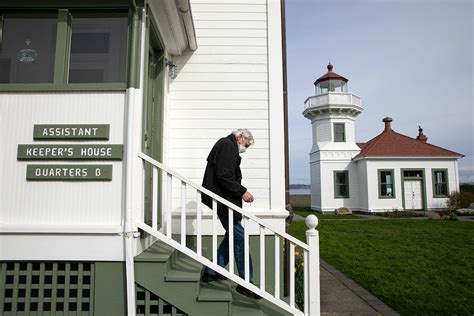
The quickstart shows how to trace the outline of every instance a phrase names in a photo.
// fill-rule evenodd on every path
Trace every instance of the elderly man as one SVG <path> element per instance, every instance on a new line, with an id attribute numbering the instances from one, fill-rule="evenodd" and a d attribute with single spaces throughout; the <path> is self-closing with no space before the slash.
<path id="1" fill-rule="evenodd" d="M 202 185 L 206 188 L 238 206 L 242 208 L 242 200 L 249 203 L 253 202 L 254 198 L 241 183 L 242 175 L 240 167 L 241 158 L 239 154 L 244 153 L 250 146 L 254 144 L 254 139 L 251 133 L 248 129 L 237 129 L 226 137 L 219 139 L 213 147 L 207 159 L 207 165 L 204 176 Z M 229 246 L 228 233 L 229 229 L 233 229 L 234 235 L 234 253 L 238 271 L 240 277 L 244 278 L 245 269 L 244 250 L 244 229 L 241 224 L 242 215 L 234 210 L 233 215 L 233 228 L 229 228 L 228 215 L 228 207 L 218 202 L 217 207 L 218 217 L 226 232 L 224 237 L 218 249 L 217 257 L 219 266 L 225 267 L 229 261 Z M 226 278 L 207 267 L 201 279 L 205 283 Z M 241 294 L 254 299 L 262 298 L 238 284 L 236 290 Z M 212 208 L 212 199 L 206 195 L 202 195 L 202 202 L 206 205 Z M 249 258 L 250 281 L 252 279 L 253 271 L 251 258 Z"/>

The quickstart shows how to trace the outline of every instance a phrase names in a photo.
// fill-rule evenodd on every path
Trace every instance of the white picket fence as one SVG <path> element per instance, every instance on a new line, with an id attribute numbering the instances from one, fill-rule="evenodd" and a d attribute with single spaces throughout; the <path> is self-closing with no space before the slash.
<path id="1" fill-rule="evenodd" d="M 317 217 L 313 215 L 307 216 L 306 223 L 309 229 L 306 231 L 307 245 L 282 230 L 272 227 L 260 219 L 201 186 L 192 182 L 164 165 L 143 153 L 139 153 L 139 157 L 152 166 L 152 197 L 151 201 L 152 215 L 152 222 L 150 226 L 143 222 L 138 224 L 139 228 L 204 265 L 210 268 L 238 284 L 259 295 L 281 308 L 295 315 L 303 315 L 320 316 L 319 241 L 318 231 L 315 229 L 318 223 Z M 217 217 L 217 202 L 226 205 L 229 209 L 229 227 L 233 227 L 233 211 L 242 214 L 242 225 L 246 228 L 252 221 L 259 226 L 260 270 L 259 287 L 250 282 L 249 259 L 249 240 L 248 229 L 245 229 L 244 242 L 245 272 L 244 279 L 234 272 L 234 242 L 233 229 L 229 229 L 229 259 L 228 270 L 217 264 L 217 242 L 219 221 Z M 202 253 L 202 208 L 201 197 L 202 193 L 208 195 L 212 200 L 212 260 L 207 259 Z M 196 189 L 196 250 L 192 249 L 186 245 L 187 191 L 188 186 Z M 303 252 L 304 268 L 304 312 L 295 305 L 295 245 Z M 280 292 L 281 283 L 280 276 L 280 258 L 283 240 L 288 240 L 290 252 L 289 298 L 284 299 Z M 180 181 L 181 197 L 179 242 L 173 239 L 172 220 L 173 178 Z M 165 191 L 163 205 L 166 212 L 165 233 L 157 230 L 158 216 L 159 175 L 161 171 Z M 274 235 L 275 256 L 272 263 L 265 263 L 265 235 Z M 265 270 L 267 264 L 274 264 L 275 272 L 274 289 L 273 293 L 266 292 Z"/>

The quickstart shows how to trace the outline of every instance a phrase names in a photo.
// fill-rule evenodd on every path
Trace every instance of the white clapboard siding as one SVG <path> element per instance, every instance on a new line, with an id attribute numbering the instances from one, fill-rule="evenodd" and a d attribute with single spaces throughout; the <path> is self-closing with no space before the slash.
<path id="1" fill-rule="evenodd" d="M 193 5 L 202 4 L 215 4 L 222 5 L 241 4 L 255 4 L 253 5 L 266 4 L 266 0 L 192 0 L 193 8 L 196 7 Z M 276 1 L 274 0 L 269 0 L 272 1 Z"/>
<path id="2" fill-rule="evenodd" d="M 263 82 L 267 83 L 267 73 L 253 73 L 249 79 L 248 73 L 188 73 L 182 72 L 174 81 L 173 86 L 176 86 L 177 83 L 186 82 L 191 82 L 193 83 L 206 82 L 228 84 L 229 82 L 233 83 L 238 82 Z M 248 81 L 250 79 L 253 81 Z M 267 107 L 267 104 L 264 105 Z M 218 106 L 221 107 L 221 105 Z"/>
<path id="3" fill-rule="evenodd" d="M 172 128 L 175 129 L 183 128 L 202 129 L 200 128 L 213 129 L 217 128 L 220 129 L 229 129 L 229 132 L 240 127 L 245 126 L 249 129 L 255 129 L 253 128 L 262 129 L 268 129 L 268 120 L 231 120 L 233 119 L 221 120 L 217 119 L 217 120 L 199 120 L 179 119 L 180 125 L 175 124 Z"/>
<path id="4" fill-rule="evenodd" d="M 206 21 L 203 20 L 199 21 L 195 21 L 195 28 L 205 28 L 226 29 L 266 29 L 266 21 Z"/>
<path id="5" fill-rule="evenodd" d="M 216 63 L 223 64 L 267 64 L 267 56 L 264 54 L 260 54 L 244 55 L 242 54 L 234 55 L 230 54 L 212 54 L 200 55 L 198 54 L 191 56 L 187 62 L 187 64 L 204 64 L 211 63 L 218 64 Z"/>
<path id="6" fill-rule="evenodd" d="M 205 149 L 185 148 L 187 149 L 176 149 L 170 150 L 170 159 L 178 158 L 183 157 L 187 157 L 185 156 L 196 158 L 206 159 L 208 155 L 211 148 Z M 260 158 L 264 158 L 268 157 L 268 149 L 260 149 L 255 148 L 248 150 L 245 154 L 245 159 Z"/>
<path id="7" fill-rule="evenodd" d="M 187 63 L 192 64 L 205 64 L 209 63 L 218 64 L 252 64 L 261 65 L 267 63 L 267 55 L 261 54 L 250 54 L 246 55 L 242 54 L 237 54 L 233 55 L 229 54 L 196 54 L 191 56 L 187 62 Z"/>
<path id="8" fill-rule="evenodd" d="M 270 172 L 268 78 L 267 1 L 226 0 L 222 1 L 191 1 L 198 46 L 198 50 L 173 58 L 178 66 L 178 76 L 170 85 L 169 103 L 168 156 L 169 165 L 185 176 L 198 183 L 202 182 L 207 157 L 212 147 L 219 138 L 227 136 L 236 128 L 250 128 L 257 143 L 242 156 L 243 183 L 258 199 L 258 208 L 268 208 L 270 203 Z M 179 183 L 175 183 L 177 191 L 173 193 L 174 202 L 179 203 L 180 196 Z"/>
<path id="9" fill-rule="evenodd" d="M 266 4 L 261 4 L 257 5 L 253 4 L 249 5 L 250 4 L 235 4 L 221 5 L 217 6 L 213 4 L 203 4 L 193 7 L 193 13 L 201 12 L 212 13 L 218 12 L 239 13 L 266 13 Z"/>
<path id="10" fill-rule="evenodd" d="M 268 173 L 268 169 L 264 168 L 260 168 L 262 169 L 258 169 L 246 170 L 244 173 L 245 178 L 248 179 L 268 179 L 269 175 Z M 204 174 L 205 169 L 197 169 L 183 168 L 181 169 L 180 170 L 181 174 L 189 178 L 197 179 L 201 179 Z"/>
<path id="11" fill-rule="evenodd" d="M 267 100 L 268 96 L 268 92 L 264 90 L 260 91 L 232 91 L 230 86 L 228 91 L 178 91 L 180 92 L 174 91 L 169 95 L 172 100 L 194 100 L 198 99 L 203 100 L 225 100 L 229 99 L 234 100 Z"/>
<path id="12" fill-rule="evenodd" d="M 258 12 L 254 13 L 250 12 L 197 12 L 193 11 L 193 17 L 195 21 L 199 21 L 203 20 L 210 21 L 266 21 L 266 12 Z M 261 6 L 254 6 L 257 8 L 261 8 Z M 200 6 L 196 6 L 197 8 Z M 218 7 L 220 6 L 215 6 Z"/>
<path id="13" fill-rule="evenodd" d="M 235 37 L 240 38 L 244 37 L 255 38 L 266 38 L 267 36 L 266 30 L 256 29 L 212 29 L 196 29 L 196 33 L 199 38 L 202 37 L 204 38 L 209 37 L 226 37 L 230 38 Z"/>
<path id="14" fill-rule="evenodd" d="M 122 161 L 17 161 L 17 144 L 78 144 L 82 143 L 95 144 L 124 144 L 125 92 L 67 92 L 31 93 L 10 93 L 0 94 L 0 137 L 1 149 L 0 170 L 2 181 L 0 193 L 0 223 L 12 225 L 85 225 L 91 227 L 95 225 L 120 225 L 122 220 Z M 54 165 L 69 164 L 76 165 L 87 164 L 113 165 L 112 181 L 25 181 L 27 165 L 34 164 Z M 110 139 L 106 141 L 33 141 L 34 124 L 110 124 Z"/>
<path id="15" fill-rule="evenodd" d="M 175 158 L 169 163 L 170 167 L 179 170 L 187 168 L 199 168 L 204 169 L 206 165 L 206 159 L 188 157 L 190 158 Z M 247 159 L 244 155 L 241 163 L 241 167 L 244 171 L 247 170 L 264 168 L 268 167 L 269 162 L 268 158 L 266 159 Z"/>
<path id="16" fill-rule="evenodd" d="M 269 198 L 269 190 L 267 189 L 262 189 L 246 187 L 248 191 L 252 193 L 257 201 L 260 199 L 265 199 Z M 173 187 L 173 192 L 172 196 L 175 201 L 176 205 L 180 205 L 181 194 L 180 187 L 180 183 L 179 186 Z M 186 190 L 187 194 L 187 201 L 195 202 L 196 200 L 196 192 L 193 188 L 189 188 Z M 193 209 L 195 209 L 195 203 L 189 203 L 194 206 Z"/>
<path id="17" fill-rule="evenodd" d="M 220 46 L 216 44 L 210 45 L 205 45 L 199 46 L 199 48 L 190 58 L 194 58 L 195 56 L 208 55 L 224 55 L 228 56 L 241 55 L 263 55 L 267 56 L 266 53 L 267 49 L 265 45 L 260 46 L 256 45 L 247 45 L 237 46 L 238 44 L 232 42 L 228 45 L 224 45 Z"/>
<path id="18" fill-rule="evenodd" d="M 178 128 L 170 130 L 170 139 L 187 139 L 191 140 L 207 138 L 216 141 L 220 138 L 228 135 L 232 132 L 227 127 L 225 128 L 209 129 L 203 126 L 203 127 L 198 129 L 184 128 Z M 262 139 L 268 139 L 269 135 L 267 129 L 252 129 L 252 132 L 257 142 Z"/>
<path id="19" fill-rule="evenodd" d="M 191 110 L 173 110 L 171 113 L 171 118 L 178 119 L 192 119 L 196 120 L 209 119 L 226 119 L 230 118 L 235 119 L 246 119 L 250 120 L 255 119 L 268 119 L 268 111 L 264 110 L 253 110 L 250 112 L 244 111 L 237 109 L 232 110 L 226 109 L 205 110 L 197 109 Z"/>
<path id="20" fill-rule="evenodd" d="M 266 50 L 267 42 L 267 37 L 256 38 L 242 37 L 241 38 L 237 37 L 231 37 L 233 38 L 225 37 L 203 37 L 199 39 L 199 47 L 195 54 L 199 54 L 201 52 L 208 46 L 222 47 L 223 46 L 232 46 L 236 49 L 240 47 L 262 47 Z"/>
<path id="21" fill-rule="evenodd" d="M 173 85 L 173 91 L 229 91 L 229 89 L 236 91 L 266 91 L 268 88 L 267 82 L 175 82 Z"/>
<path id="22" fill-rule="evenodd" d="M 208 64 L 178 64 L 179 69 L 178 71 L 178 75 L 183 72 L 204 73 L 212 72 L 223 73 L 267 73 L 267 64 L 226 64 L 210 63 Z"/>
<path id="23" fill-rule="evenodd" d="M 199 138 L 201 139 L 196 139 L 191 142 L 188 141 L 188 139 L 174 139 L 172 143 L 170 143 L 169 148 L 174 149 L 196 148 L 207 149 L 212 148 L 216 140 L 209 138 Z M 258 141 L 255 145 L 250 148 L 252 149 L 256 148 L 263 149 L 268 149 L 268 139 L 258 139 Z"/>
<path id="24" fill-rule="evenodd" d="M 173 102 L 173 108 L 178 109 L 203 109 L 201 110 L 210 109 L 212 110 L 217 109 L 230 109 L 249 110 L 268 109 L 268 100 L 178 100 L 174 99 Z"/>

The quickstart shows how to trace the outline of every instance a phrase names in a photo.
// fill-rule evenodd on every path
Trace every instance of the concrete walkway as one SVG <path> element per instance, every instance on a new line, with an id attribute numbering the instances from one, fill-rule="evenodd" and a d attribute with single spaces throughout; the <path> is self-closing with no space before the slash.
<path id="1" fill-rule="evenodd" d="M 400 315 L 376 297 L 353 281 L 323 259 L 321 259 L 320 271 L 321 279 L 321 315 L 342 315 L 346 316 L 351 315 L 369 316 L 376 315 Z"/>

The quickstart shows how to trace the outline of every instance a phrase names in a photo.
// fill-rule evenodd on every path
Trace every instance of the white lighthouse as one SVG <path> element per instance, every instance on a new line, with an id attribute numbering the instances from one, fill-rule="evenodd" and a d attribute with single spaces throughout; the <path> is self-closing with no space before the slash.
<path id="1" fill-rule="evenodd" d="M 358 198 L 357 185 L 349 185 L 356 180 L 357 168 L 350 163 L 352 158 L 360 152 L 360 148 L 355 141 L 355 119 L 363 110 L 360 97 L 348 92 L 348 79 L 333 72 L 333 66 L 330 62 L 327 67 L 329 71 L 314 82 L 315 88 L 315 95 L 310 97 L 305 101 L 303 115 L 311 121 L 312 125 L 313 144 L 310 154 L 311 190 L 311 209 L 324 212 L 331 212 L 340 207 L 346 207 L 359 204 Z"/>

